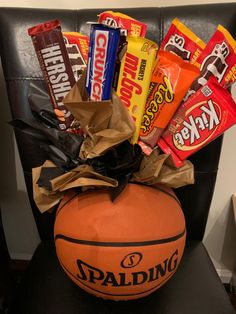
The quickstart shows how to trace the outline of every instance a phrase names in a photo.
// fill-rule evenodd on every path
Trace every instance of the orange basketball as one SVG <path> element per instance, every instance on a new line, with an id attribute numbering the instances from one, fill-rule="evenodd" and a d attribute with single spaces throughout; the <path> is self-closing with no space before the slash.
<path id="1" fill-rule="evenodd" d="M 186 233 L 185 228 L 185 220 L 179 202 L 171 189 L 163 188 L 156 188 L 130 183 L 113 204 L 106 189 L 88 191 L 79 195 L 71 192 L 63 199 L 56 216 L 54 232 L 57 255 L 61 265 L 69 277 L 84 290 L 99 297 L 116 300 L 123 300 L 134 299 L 146 296 L 159 288 L 175 273 L 183 253 Z"/>

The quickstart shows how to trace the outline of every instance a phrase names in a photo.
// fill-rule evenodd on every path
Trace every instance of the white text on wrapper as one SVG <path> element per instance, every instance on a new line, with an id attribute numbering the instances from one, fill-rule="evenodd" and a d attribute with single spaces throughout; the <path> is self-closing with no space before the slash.
<path id="1" fill-rule="evenodd" d="M 70 90 L 72 86 L 71 85 L 68 74 L 66 72 L 66 68 L 62 54 L 61 49 L 59 44 L 54 45 L 40 50 L 43 61 L 45 67 L 47 78 L 50 84 L 55 100 L 55 106 L 59 109 L 64 112 L 65 117 L 68 118 L 71 114 L 65 107 L 62 101 L 65 96 Z"/>
<path id="2" fill-rule="evenodd" d="M 94 62 L 92 66 L 92 70 L 91 89 L 91 100 L 98 101 L 102 100 L 103 85 L 105 68 L 108 43 L 109 35 L 108 31 L 103 31 L 97 30 L 95 33 L 95 41 L 94 54 L 93 58 Z"/>

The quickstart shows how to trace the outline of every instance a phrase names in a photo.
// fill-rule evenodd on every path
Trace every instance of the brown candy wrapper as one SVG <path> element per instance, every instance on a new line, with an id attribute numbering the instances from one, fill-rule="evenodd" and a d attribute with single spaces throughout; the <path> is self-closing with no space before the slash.
<path id="1" fill-rule="evenodd" d="M 145 155 L 141 163 L 139 171 L 133 174 L 132 181 L 142 183 L 148 185 L 164 184 L 170 187 L 175 188 L 194 183 L 194 166 L 190 161 L 186 160 L 181 168 L 176 168 L 173 163 L 170 155 L 164 154 L 160 154 L 160 149 L 159 151 L 156 147 L 149 156 Z"/>
<path id="2" fill-rule="evenodd" d="M 59 203 L 64 196 L 67 190 L 79 187 L 89 188 L 94 187 L 116 187 L 118 184 L 116 180 L 104 176 L 99 174 L 93 170 L 91 166 L 85 165 L 81 165 L 75 168 L 70 171 L 50 180 L 51 188 L 49 189 L 38 185 L 38 181 L 40 177 L 43 168 L 50 168 L 55 166 L 51 161 L 47 160 L 42 166 L 32 169 L 33 183 L 33 190 L 34 200 L 38 207 L 41 213 L 42 213 L 52 208 Z"/>
<path id="3" fill-rule="evenodd" d="M 86 136 L 80 150 L 80 159 L 93 158 L 99 156 L 105 153 L 109 148 L 113 147 L 130 138 L 133 136 L 135 129 L 134 123 L 129 113 L 115 92 L 112 92 L 112 99 L 108 101 L 89 101 L 88 96 L 85 90 L 85 76 L 83 75 L 82 77 L 74 86 L 64 99 L 64 105 L 71 111 L 75 118 L 79 121 L 81 126 L 83 129 Z"/>

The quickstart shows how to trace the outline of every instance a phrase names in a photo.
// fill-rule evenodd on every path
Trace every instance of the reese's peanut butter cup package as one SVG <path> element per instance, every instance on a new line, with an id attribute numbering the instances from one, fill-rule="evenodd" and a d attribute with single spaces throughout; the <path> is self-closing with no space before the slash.
<path id="1" fill-rule="evenodd" d="M 144 113 L 141 124 L 140 133 L 139 132 L 140 140 L 153 147 L 155 146 L 157 141 L 180 104 L 184 96 L 194 79 L 199 75 L 199 71 L 198 67 L 167 51 L 160 50 L 158 53 L 158 58 L 151 80 L 150 88 Z"/>
<path id="2" fill-rule="evenodd" d="M 129 111 L 132 117 L 135 122 L 136 129 L 132 141 L 134 143 L 136 143 L 138 139 L 141 122 L 144 111 L 153 69 L 155 64 L 158 47 L 156 43 L 145 38 L 139 37 L 133 37 L 127 36 L 127 50 L 121 62 L 120 72 L 117 89 L 117 93 L 120 98 Z"/>
<path id="3" fill-rule="evenodd" d="M 76 32 L 63 32 L 63 36 L 70 61 L 74 75 L 76 81 L 80 78 L 83 71 L 86 67 L 88 57 L 89 41 L 89 37 L 80 33 Z"/>
<path id="4" fill-rule="evenodd" d="M 197 61 L 201 64 L 200 71 L 200 76 L 194 81 L 189 90 L 185 99 L 185 100 L 194 93 L 200 88 L 207 83 L 208 79 L 213 75 L 215 76 L 219 83 L 223 86 L 228 87 L 235 82 L 236 78 L 236 42 L 231 35 L 223 26 L 219 25 L 216 31 L 211 38 L 203 51 L 199 57 Z"/>
<path id="5" fill-rule="evenodd" d="M 184 24 L 180 22 L 178 18 L 175 18 L 172 23 L 160 46 L 160 50 L 161 49 L 172 52 L 181 57 L 182 59 L 190 61 L 191 64 L 196 64 L 196 61 L 199 57 L 206 45 L 202 40 L 187 27 Z"/>
<path id="6" fill-rule="evenodd" d="M 99 16 L 98 22 L 104 24 L 109 25 L 107 26 L 117 27 L 121 28 L 121 34 L 127 36 L 127 35 L 145 37 L 147 28 L 147 25 L 129 16 L 119 12 L 107 11 L 100 13 Z"/>
<path id="7" fill-rule="evenodd" d="M 158 142 L 158 146 L 167 154 L 171 154 L 174 162 L 177 167 L 181 166 L 184 160 L 220 135 L 226 130 L 236 123 L 236 105 L 228 90 L 223 87 L 219 84 L 214 76 L 212 76 L 207 83 L 202 87 L 184 103 L 183 102 L 172 119 L 170 123 Z"/>

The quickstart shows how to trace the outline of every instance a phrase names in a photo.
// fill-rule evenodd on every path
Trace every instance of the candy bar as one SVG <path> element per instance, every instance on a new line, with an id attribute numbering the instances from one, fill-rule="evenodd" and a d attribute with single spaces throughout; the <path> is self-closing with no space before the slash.
<path id="1" fill-rule="evenodd" d="M 118 28 L 117 27 L 121 28 L 121 34 L 127 36 L 127 35 L 145 37 L 147 28 L 147 25 L 130 17 L 129 16 L 119 12 L 107 11 L 100 13 L 99 16 L 99 23 Z"/>
<path id="2" fill-rule="evenodd" d="M 141 126 L 139 135 L 141 140 L 152 147 L 156 145 L 157 140 L 161 135 L 170 120 L 181 102 L 183 97 L 193 81 L 199 74 L 199 68 L 183 60 L 179 57 L 167 51 L 160 50 L 158 53 L 158 60 L 152 75 L 149 94 L 148 96 L 144 114 L 142 118 Z"/>
<path id="3" fill-rule="evenodd" d="M 139 37 L 132 37 L 128 36 L 127 39 L 128 44 L 127 46 L 127 50 L 122 60 L 121 65 L 119 78 L 117 90 L 117 93 L 120 98 L 129 111 L 132 117 L 135 122 L 136 129 L 131 142 L 136 143 L 138 139 L 141 122 L 144 111 L 149 88 L 152 72 L 155 64 L 158 47 L 156 43 L 145 38 Z"/>
<path id="4" fill-rule="evenodd" d="M 226 130 L 236 123 L 236 104 L 228 91 L 219 84 L 213 75 L 206 84 L 193 95 L 184 103 L 183 102 L 160 139 L 157 143 L 164 153 L 171 154 L 174 162 L 177 167 L 181 166 L 184 160 L 220 135 Z"/>
<path id="5" fill-rule="evenodd" d="M 234 82 L 236 78 L 235 74 L 231 69 L 236 66 L 236 42 L 231 35 L 223 26 L 219 25 L 216 31 L 208 43 L 206 47 L 200 56 L 198 61 L 201 65 L 201 75 L 200 84 L 204 85 L 212 73 L 217 79 L 219 83 L 223 86 L 228 86 Z"/>
<path id="6" fill-rule="evenodd" d="M 50 98 L 59 122 L 60 129 L 64 130 L 69 128 L 74 119 L 71 113 L 67 109 L 62 102 L 64 97 L 69 91 L 75 83 L 75 81 L 73 73 L 62 34 L 59 20 L 55 20 L 34 26 L 28 29 L 28 34 L 31 36 L 34 46 L 48 89 Z"/>
<path id="7" fill-rule="evenodd" d="M 88 64 L 86 79 L 86 88 L 88 92 L 90 99 L 96 101 L 105 100 L 109 100 L 111 96 L 111 91 L 115 65 L 116 58 L 120 35 L 120 30 L 113 28 L 100 24 L 91 24 L 90 41 Z"/>
<path id="8" fill-rule="evenodd" d="M 83 35 L 77 32 L 63 32 L 63 36 L 70 61 L 74 75 L 76 81 L 78 81 L 86 67 L 88 56 L 89 41 L 89 37 L 85 35 Z"/>
<path id="9" fill-rule="evenodd" d="M 160 49 L 172 52 L 181 57 L 182 59 L 190 61 L 190 63 L 195 64 L 197 60 L 201 54 L 206 45 L 201 39 L 182 23 L 176 18 L 172 22 L 170 27 L 161 44 Z"/>
<path id="10" fill-rule="evenodd" d="M 206 84 L 209 78 L 213 75 L 217 78 L 218 82 L 223 86 L 228 87 L 235 82 L 236 78 L 236 42 L 227 30 L 223 26 L 219 25 L 216 31 L 211 38 L 202 53 L 199 57 L 197 61 L 201 64 L 200 72 L 200 76 L 194 81 L 185 98 L 185 101 L 191 95 L 196 92 L 199 88 Z"/>

